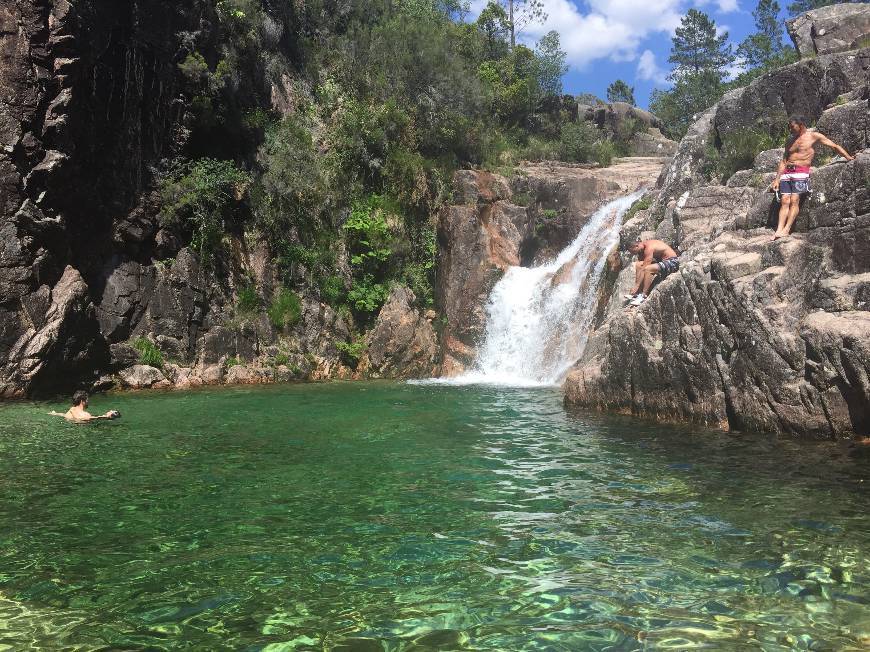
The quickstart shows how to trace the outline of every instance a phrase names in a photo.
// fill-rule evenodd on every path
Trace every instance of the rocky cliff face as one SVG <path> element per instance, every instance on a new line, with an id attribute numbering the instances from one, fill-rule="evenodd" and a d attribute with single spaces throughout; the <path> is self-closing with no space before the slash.
<path id="1" fill-rule="evenodd" d="M 681 271 L 663 280 L 639 309 L 627 309 L 619 297 L 634 281 L 627 255 L 603 323 L 592 335 L 585 353 L 565 384 L 567 404 L 669 419 L 698 421 L 733 429 L 759 430 L 815 437 L 870 436 L 870 156 L 867 131 L 869 50 L 818 55 L 769 74 L 732 93 L 696 121 L 660 179 L 649 207 L 623 226 L 623 244 L 639 237 L 660 237 L 682 248 Z M 853 163 L 819 157 L 813 179 L 814 194 L 803 205 L 793 236 L 772 242 L 770 228 L 778 208 L 767 189 L 783 150 L 761 152 L 748 167 L 727 179 L 708 179 L 710 150 L 742 130 L 771 128 L 791 113 L 804 113 L 824 132 L 858 155 Z M 812 38 L 817 52 L 833 47 L 820 41 L 831 28 L 815 25 Z M 851 35 L 838 40 L 846 49 L 857 41 Z"/>
<path id="2" fill-rule="evenodd" d="M 243 315 L 235 308 L 242 284 L 254 282 L 265 306 L 279 288 L 267 246 L 230 234 L 229 254 L 207 271 L 176 232 L 161 225 L 155 187 L 158 174 L 168 162 L 191 146 L 191 104 L 179 64 L 194 51 L 217 57 L 214 2 L 167 3 L 162 0 L 81 0 L 29 0 L 0 4 L 0 324 L 0 396 L 23 396 L 87 386 L 108 387 L 114 382 L 133 387 L 302 378 L 348 377 L 354 373 L 336 344 L 352 340 L 352 321 L 311 297 L 302 297 L 300 323 L 282 332 L 273 326 L 262 310 Z M 129 344 L 142 336 L 156 345 L 166 362 L 162 369 L 135 369 L 140 356 Z M 286 88 L 272 88 L 266 79 L 245 80 L 279 113 L 286 102 Z M 404 374 L 394 365 L 382 374 Z"/>
<path id="3" fill-rule="evenodd" d="M 454 204 L 445 208 L 439 218 L 438 291 L 439 308 L 445 322 L 442 331 L 443 361 L 440 372 L 447 376 L 457 375 L 473 363 L 486 323 L 486 304 L 491 291 L 508 267 L 521 264 L 527 265 L 553 257 L 573 240 L 591 215 L 606 201 L 652 184 L 662 168 L 665 158 L 628 158 L 609 168 L 599 169 L 553 165 L 525 166 L 510 179 L 484 172 L 462 171 L 456 175 Z"/>
<path id="4" fill-rule="evenodd" d="M 139 222 L 136 208 L 148 177 L 147 167 L 160 157 L 171 153 L 180 112 L 173 102 L 176 90 L 174 57 L 179 47 L 176 31 L 196 28 L 205 10 L 195 2 L 183 8 L 158 2 L 85 2 L 74 5 L 64 0 L 5 3 L 0 8 L 0 135 L 0 229 L 4 233 L 0 261 L 0 395 L 15 395 L 66 383 L 73 368 L 77 377 L 86 377 L 109 365 L 108 344 L 100 335 L 97 313 L 104 267 L 117 255 L 119 263 L 137 255 L 141 242 L 154 237 L 154 223 Z M 35 356 L 41 361 L 34 367 L 28 361 Z"/>

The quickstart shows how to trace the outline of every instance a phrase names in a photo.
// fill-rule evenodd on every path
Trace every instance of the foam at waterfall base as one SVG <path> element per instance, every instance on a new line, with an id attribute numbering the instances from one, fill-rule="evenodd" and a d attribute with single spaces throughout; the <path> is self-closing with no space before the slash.
<path id="1" fill-rule="evenodd" d="M 553 260 L 533 268 L 511 267 L 493 289 L 486 308 L 487 318 L 485 337 L 473 367 L 459 377 L 434 379 L 422 382 L 449 385 L 487 385 L 521 387 L 547 387 L 561 384 L 570 369 L 583 353 L 598 303 L 598 287 L 605 268 L 607 255 L 617 243 L 623 215 L 644 192 L 639 191 L 608 203 L 595 212 L 573 241 Z"/>

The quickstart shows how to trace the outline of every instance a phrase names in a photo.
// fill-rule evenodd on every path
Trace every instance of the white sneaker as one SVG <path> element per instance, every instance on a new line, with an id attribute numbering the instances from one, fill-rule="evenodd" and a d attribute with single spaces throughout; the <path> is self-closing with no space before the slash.
<path id="1" fill-rule="evenodd" d="M 640 293 L 635 296 L 633 300 L 628 304 L 631 306 L 639 306 L 645 301 L 647 297 L 644 293 Z"/>
<path id="2" fill-rule="evenodd" d="M 631 300 L 635 298 L 637 295 L 635 294 L 627 293 L 623 295 L 623 298 L 627 300 Z"/>

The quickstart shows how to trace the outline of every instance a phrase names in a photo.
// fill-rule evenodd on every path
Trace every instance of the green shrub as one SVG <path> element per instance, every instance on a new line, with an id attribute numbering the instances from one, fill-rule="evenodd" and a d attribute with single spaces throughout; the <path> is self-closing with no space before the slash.
<path id="1" fill-rule="evenodd" d="M 525 192 L 518 192 L 513 194 L 511 201 L 515 205 L 523 207 L 528 207 L 532 202 L 532 198 L 530 194 Z"/>
<path id="2" fill-rule="evenodd" d="M 597 142 L 595 146 L 595 161 L 599 167 L 607 167 L 611 165 L 616 153 L 616 149 L 612 141 L 604 139 Z"/>
<path id="3" fill-rule="evenodd" d="M 709 142 L 705 154 L 705 159 L 702 169 L 710 179 L 717 177 L 723 182 L 730 178 L 735 172 L 752 168 L 755 158 L 760 152 L 775 148 L 781 145 L 785 134 L 775 136 L 762 126 L 743 128 L 728 132 L 721 138 L 721 146 L 716 148 L 714 143 Z"/>
<path id="4" fill-rule="evenodd" d="M 554 209 L 545 209 L 541 212 L 541 216 L 546 220 L 552 220 L 558 217 L 558 211 Z"/>
<path id="5" fill-rule="evenodd" d="M 252 283 L 239 288 L 237 295 L 237 299 L 235 309 L 236 314 L 243 316 L 250 316 L 256 314 L 260 309 L 261 305 L 260 298 L 257 292 L 256 288 Z"/>
<path id="6" fill-rule="evenodd" d="M 335 307 L 342 303 L 345 298 L 345 283 L 341 277 L 335 274 L 318 278 L 318 286 L 320 290 L 321 298 L 329 305 Z"/>
<path id="7" fill-rule="evenodd" d="M 258 153 L 258 161 L 262 169 L 262 173 L 252 191 L 253 209 L 257 227 L 274 243 L 280 243 L 286 240 L 289 233 L 295 233 L 305 244 L 314 241 L 317 232 L 325 226 L 321 223 L 323 210 L 329 194 L 322 158 L 318 153 L 312 134 L 312 126 L 305 116 L 293 115 L 285 117 L 280 123 L 267 125 L 263 144 Z"/>
<path id="8" fill-rule="evenodd" d="M 372 315 L 380 310 L 389 295 L 389 289 L 386 283 L 375 282 L 373 275 L 366 275 L 361 279 L 355 280 L 351 289 L 348 293 L 347 298 L 352 307 L 358 312 L 364 315 Z"/>
<path id="9" fill-rule="evenodd" d="M 299 296 L 294 292 L 286 288 L 281 288 L 274 298 L 267 312 L 271 323 L 277 330 L 285 329 L 293 326 L 298 323 L 301 317 L 302 308 Z"/>
<path id="10" fill-rule="evenodd" d="M 226 368 L 229 369 L 233 367 L 242 365 L 243 361 L 238 357 L 229 357 L 226 361 Z"/>
<path id="11" fill-rule="evenodd" d="M 139 353 L 139 364 L 160 368 L 163 367 L 164 361 L 162 353 L 152 341 L 144 337 L 140 337 L 133 341 L 132 345 Z"/>
<path id="12" fill-rule="evenodd" d="M 570 123 L 563 126 L 558 147 L 560 159 L 567 162 L 587 162 L 592 160 L 595 150 L 595 144 L 601 136 L 598 129 L 586 121 L 575 123 Z"/>
<path id="13" fill-rule="evenodd" d="M 652 195 L 646 194 L 634 202 L 625 214 L 623 222 L 626 222 L 634 217 L 640 211 L 649 209 L 652 204 Z"/>
<path id="14" fill-rule="evenodd" d="M 283 353 L 279 353 L 274 357 L 273 362 L 274 366 L 287 366 L 289 363 L 289 356 Z"/>
<path id="15" fill-rule="evenodd" d="M 183 62 L 179 63 L 178 66 L 183 75 L 190 80 L 197 81 L 206 77 L 209 73 L 209 67 L 203 56 L 198 52 L 193 52 L 188 55 Z"/>
<path id="16" fill-rule="evenodd" d="M 192 231 L 191 245 L 199 252 L 201 261 L 207 264 L 219 246 L 226 224 L 232 217 L 250 182 L 250 176 L 229 161 L 204 158 L 177 166 L 160 184 L 162 207 L 159 217 L 163 224 L 181 223 Z"/>
<path id="17" fill-rule="evenodd" d="M 350 366 L 355 368 L 361 358 L 366 350 L 366 344 L 363 336 L 359 335 L 352 338 L 351 342 L 336 341 L 335 346 L 341 354 L 343 361 Z"/>

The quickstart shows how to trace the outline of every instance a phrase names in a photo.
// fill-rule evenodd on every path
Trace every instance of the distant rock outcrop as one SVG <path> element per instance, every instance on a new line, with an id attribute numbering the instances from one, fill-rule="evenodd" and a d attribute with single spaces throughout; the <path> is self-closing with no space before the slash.
<path id="1" fill-rule="evenodd" d="M 624 102 L 614 102 L 609 104 L 582 105 L 578 113 L 580 118 L 594 124 L 599 129 L 615 138 L 628 138 L 628 145 L 631 156 L 672 156 L 677 148 L 677 143 L 664 136 L 660 130 L 663 125 L 657 117 L 649 112 Z"/>
<path id="2" fill-rule="evenodd" d="M 787 30 L 795 46 L 801 57 L 809 57 L 846 51 L 867 46 L 870 33 L 870 3 L 845 3 L 832 5 L 809 11 L 787 22 Z"/>
<path id="3" fill-rule="evenodd" d="M 661 282 L 641 308 L 626 308 L 620 297 L 634 281 L 626 254 L 602 324 L 591 334 L 586 351 L 566 381 L 566 403 L 666 419 L 697 421 L 729 428 L 786 433 L 814 437 L 870 436 L 870 156 L 867 127 L 870 49 L 815 56 L 770 73 L 731 93 L 695 122 L 660 179 L 647 210 L 640 211 L 622 227 L 623 244 L 638 237 L 659 236 L 682 248 L 681 269 Z M 792 112 L 804 114 L 857 155 L 855 161 L 827 160 L 813 172 L 813 194 L 805 201 L 792 236 L 772 242 L 770 226 L 775 220 L 778 206 L 768 188 L 782 149 L 763 152 L 729 179 L 710 180 L 706 157 L 710 147 L 745 129 L 778 131 Z M 865 12 L 867 5 L 847 5 L 814 12 L 807 20 L 816 20 L 814 52 L 836 47 L 825 41 L 820 15 L 840 15 L 844 11 Z M 841 43 L 861 43 L 861 36 L 841 37 Z"/>

